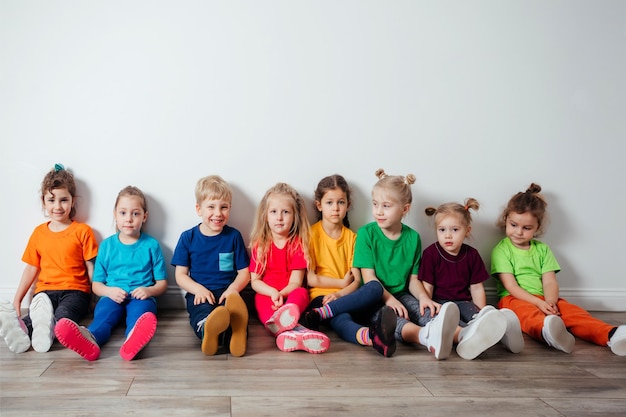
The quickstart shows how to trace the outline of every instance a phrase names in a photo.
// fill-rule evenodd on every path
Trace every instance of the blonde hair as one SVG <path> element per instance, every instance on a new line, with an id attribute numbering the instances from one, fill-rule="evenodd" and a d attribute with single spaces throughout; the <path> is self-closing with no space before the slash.
<path id="1" fill-rule="evenodd" d="M 285 183 L 278 183 L 266 191 L 257 209 L 255 219 L 251 235 L 250 247 L 252 251 L 256 251 L 257 264 L 261 266 L 259 275 L 263 275 L 267 263 L 267 259 L 272 241 L 272 235 L 268 223 L 268 202 L 271 197 L 276 196 L 283 196 L 289 198 L 291 203 L 294 214 L 294 221 L 289 232 L 288 241 L 287 245 L 292 253 L 299 249 L 303 251 L 307 264 L 310 265 L 309 242 L 310 238 L 309 233 L 310 226 L 303 198 L 298 193 L 294 188 Z"/>
<path id="2" fill-rule="evenodd" d="M 435 217 L 435 224 L 438 225 L 438 220 L 448 215 L 456 215 L 460 218 L 463 225 L 467 228 L 471 227 L 472 219 L 469 209 L 477 211 L 480 206 L 476 199 L 470 197 L 465 200 L 464 205 L 454 202 L 445 203 L 440 205 L 436 208 L 432 207 L 427 207 L 425 210 L 426 215 Z"/>
<path id="3" fill-rule="evenodd" d="M 196 203 L 200 204 L 207 199 L 219 199 L 231 202 L 232 200 L 232 191 L 228 183 L 218 175 L 211 175 L 199 179 L 195 188 L 195 193 Z"/>
<path id="4" fill-rule="evenodd" d="M 398 202 L 403 205 L 412 203 L 412 194 L 410 186 L 416 181 L 416 177 L 412 174 L 408 174 L 407 176 L 391 175 L 386 174 L 384 170 L 381 168 L 374 173 L 380 179 L 374 186 L 372 192 L 377 189 L 383 189 L 392 193 Z"/>

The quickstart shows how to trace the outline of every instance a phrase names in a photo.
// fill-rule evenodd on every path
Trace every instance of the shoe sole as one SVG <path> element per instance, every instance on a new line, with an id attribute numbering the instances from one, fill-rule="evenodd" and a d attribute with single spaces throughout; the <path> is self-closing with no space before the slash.
<path id="1" fill-rule="evenodd" d="M 245 354 L 247 346 L 247 328 L 249 319 L 249 315 L 247 307 L 240 295 L 236 294 L 232 294 L 227 297 L 225 305 L 230 315 L 230 324 L 232 332 L 229 349 L 232 356 L 240 357 Z"/>
<path id="2" fill-rule="evenodd" d="M 22 353 L 28 350 L 31 345 L 31 341 L 28 335 L 22 326 L 21 321 L 18 317 L 12 305 L 7 302 L 2 302 L 0 305 L 0 335 L 4 340 L 11 352 L 16 353 Z"/>
<path id="3" fill-rule="evenodd" d="M 314 354 L 318 354 L 326 352 L 330 345 L 330 339 L 324 333 L 309 330 L 307 331 L 287 331 L 282 333 L 277 336 L 276 341 L 277 347 L 284 352 L 290 352 L 299 350 Z"/>
<path id="4" fill-rule="evenodd" d="M 520 353 L 524 348 L 525 344 L 519 320 L 513 311 L 507 308 L 498 310 L 505 316 L 507 323 L 507 328 L 501 342 L 507 349 L 513 353 Z"/>
<path id="5" fill-rule="evenodd" d="M 208 316 L 204 325 L 204 333 L 201 346 L 201 349 L 204 354 L 210 356 L 216 354 L 219 346 L 219 335 L 228 329 L 230 322 L 230 315 L 227 309 L 222 306 L 218 306 Z"/>
<path id="6" fill-rule="evenodd" d="M 502 339 L 506 331 L 507 325 L 506 318 L 496 310 L 491 310 L 482 316 L 481 319 L 474 324 L 476 327 L 471 336 L 461 341 L 457 346 L 457 352 L 463 359 L 470 360 L 475 358 Z"/>
<path id="7" fill-rule="evenodd" d="M 147 312 L 140 316 L 137 320 L 133 328 L 126 341 L 122 345 L 119 352 L 121 357 L 125 360 L 129 361 L 133 359 L 145 346 L 151 340 L 155 333 L 157 325 L 157 318 L 153 313 Z"/>
<path id="8" fill-rule="evenodd" d="M 54 340 L 54 313 L 52 304 L 49 298 L 46 294 L 41 293 L 36 295 L 31 303 L 29 315 L 31 319 L 33 330 L 31 343 L 34 350 L 38 352 L 48 352 L 51 347 Z"/>
<path id="9" fill-rule="evenodd" d="M 389 307 L 383 307 L 381 312 L 380 323 L 380 331 L 376 332 L 374 328 L 370 326 L 370 336 L 374 349 L 385 357 L 391 357 L 396 351 L 395 331 L 397 324 L 397 316 L 394 310 Z"/>
<path id="10" fill-rule="evenodd" d="M 292 329 L 297 326 L 300 315 L 298 308 L 295 304 L 290 303 L 282 306 L 275 312 L 265 325 L 266 329 L 273 335 L 278 335 L 284 332 Z"/>
<path id="11" fill-rule="evenodd" d="M 91 361 L 97 360 L 100 354 L 100 349 L 98 345 L 90 340 L 83 334 L 79 325 L 69 319 L 63 318 L 57 322 L 55 329 L 55 335 L 61 344 L 77 353 L 86 360 Z"/>
<path id="12" fill-rule="evenodd" d="M 547 316 L 544 320 L 544 327 L 547 333 L 552 336 L 553 344 L 546 342 L 550 346 L 567 353 L 572 353 L 575 343 L 575 338 L 567 329 L 563 321 L 557 316 Z M 553 319 L 550 317 L 556 317 Z"/>
<path id="13" fill-rule="evenodd" d="M 452 351 L 454 334 L 460 318 L 460 313 L 457 306 L 452 303 L 445 303 L 436 317 L 440 316 L 443 321 L 439 352 L 433 346 L 429 347 L 429 351 L 434 354 L 437 360 L 442 360 L 448 357 Z"/>

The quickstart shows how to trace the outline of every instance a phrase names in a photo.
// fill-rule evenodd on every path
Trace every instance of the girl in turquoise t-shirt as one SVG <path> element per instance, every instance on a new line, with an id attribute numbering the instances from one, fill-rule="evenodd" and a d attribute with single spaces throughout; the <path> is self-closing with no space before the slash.
<path id="1" fill-rule="evenodd" d="M 381 169 L 375 172 L 379 180 L 372 189 L 372 213 L 375 221 L 365 225 L 359 229 L 355 246 L 354 266 L 360 268 L 364 284 L 377 279 L 384 287 L 382 302 L 397 314 L 395 338 L 406 343 L 418 343 L 423 345 L 439 359 L 445 359 L 451 352 L 454 334 L 459 318 L 459 308 L 453 303 L 438 304 L 432 301 L 417 278 L 421 252 L 421 242 L 419 234 L 413 229 L 401 222 L 408 212 L 412 202 L 411 184 L 415 183 L 415 178 L 411 173 L 407 176 L 389 176 Z M 438 315 L 422 327 L 416 324 L 417 317 L 427 307 Z"/>
<path id="2" fill-rule="evenodd" d="M 126 360 L 132 360 L 151 339 L 155 333 L 157 324 L 156 311 L 156 298 L 167 290 L 167 273 L 160 245 L 156 240 L 141 231 L 142 227 L 148 216 L 147 203 L 144 194 L 136 187 L 129 186 L 120 191 L 115 204 L 114 215 L 118 232 L 102 242 L 95 266 L 92 288 L 94 293 L 101 297 L 96 305 L 92 323 L 86 328 L 69 319 L 60 319 L 55 326 L 55 333 L 60 343 L 76 352 L 84 358 L 91 361 L 98 359 L 101 346 L 108 342 L 114 327 L 125 318 L 126 322 L 126 338 L 119 351 L 121 357 Z"/>

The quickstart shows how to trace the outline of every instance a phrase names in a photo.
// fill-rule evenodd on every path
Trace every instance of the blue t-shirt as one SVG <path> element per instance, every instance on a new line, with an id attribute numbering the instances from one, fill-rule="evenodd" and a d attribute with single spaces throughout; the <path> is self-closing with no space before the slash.
<path id="1" fill-rule="evenodd" d="M 199 224 L 181 234 L 173 255 L 171 265 L 189 267 L 189 274 L 192 279 L 212 291 L 226 289 L 235 279 L 239 270 L 249 267 L 249 256 L 240 232 L 236 229 L 226 225 L 220 234 L 213 236 L 207 236 L 201 233 Z"/>
<path id="2" fill-rule="evenodd" d="M 153 286 L 157 280 L 167 280 L 167 273 L 161 249 L 157 240 L 142 232 L 135 244 L 127 245 L 122 243 L 119 239 L 118 233 L 109 237 L 101 243 L 95 263 L 93 278 L 93 282 L 100 282 L 110 287 L 118 287 L 130 293 L 136 288 Z"/>

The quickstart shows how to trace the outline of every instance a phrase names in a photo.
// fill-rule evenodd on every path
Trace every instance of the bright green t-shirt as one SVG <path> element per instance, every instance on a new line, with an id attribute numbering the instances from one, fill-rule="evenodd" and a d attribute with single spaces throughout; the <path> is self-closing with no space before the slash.
<path id="1" fill-rule="evenodd" d="M 502 284 L 498 276 L 499 273 L 510 273 L 514 275 L 519 286 L 531 294 L 543 296 L 542 275 L 547 272 L 560 272 L 560 267 L 549 246 L 542 242 L 535 240 L 531 240 L 529 249 L 525 250 L 515 247 L 508 237 L 501 240 L 492 251 L 491 262 L 491 274 L 495 278 L 497 286 L 497 293 L 500 298 L 507 296 L 509 293 Z"/>
<path id="2" fill-rule="evenodd" d="M 408 280 L 410 276 L 418 273 L 421 256 L 421 240 L 417 231 L 403 224 L 399 239 L 393 240 L 386 237 L 376 222 L 372 222 L 361 227 L 357 233 L 354 257 L 354 267 L 374 269 L 376 275 L 387 291 L 394 294 L 406 289 L 408 285 Z"/>

